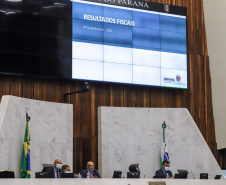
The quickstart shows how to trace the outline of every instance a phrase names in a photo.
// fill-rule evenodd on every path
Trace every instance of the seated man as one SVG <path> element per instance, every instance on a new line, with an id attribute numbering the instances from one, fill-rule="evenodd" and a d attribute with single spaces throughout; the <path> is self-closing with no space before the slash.
<path id="1" fill-rule="evenodd" d="M 62 171 L 63 169 L 64 173 L 72 173 L 70 169 L 70 166 L 66 164 L 62 166 Z"/>
<path id="2" fill-rule="evenodd" d="M 94 163 L 91 161 L 89 161 L 86 166 L 86 169 L 81 171 L 81 178 L 101 178 L 99 174 L 97 169 L 94 169 Z"/>
<path id="3" fill-rule="evenodd" d="M 167 174 L 167 178 L 171 178 L 172 180 L 173 177 L 172 172 L 170 170 L 170 162 L 166 160 L 165 159 L 162 163 L 162 168 L 157 171 L 156 171 L 155 175 L 160 174 Z"/>
<path id="4" fill-rule="evenodd" d="M 47 177 L 50 178 L 61 178 L 61 175 L 63 172 L 62 168 L 61 170 L 62 165 L 62 161 L 59 159 L 55 159 L 53 167 L 45 167 L 42 171 L 42 172 L 46 172 L 47 173 Z"/>

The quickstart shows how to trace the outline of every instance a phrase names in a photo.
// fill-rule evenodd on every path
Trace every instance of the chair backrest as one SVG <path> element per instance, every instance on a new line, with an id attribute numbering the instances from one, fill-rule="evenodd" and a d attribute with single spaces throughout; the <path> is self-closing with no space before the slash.
<path id="1" fill-rule="evenodd" d="M 43 169 L 46 167 L 53 167 L 53 164 L 43 164 Z"/>
<path id="2" fill-rule="evenodd" d="M 186 170 L 178 169 L 177 171 L 181 174 L 188 174 L 188 171 Z"/>
<path id="3" fill-rule="evenodd" d="M 140 165 L 137 163 L 135 164 L 131 164 L 129 167 L 129 171 L 132 172 L 140 172 L 140 170 L 138 166 Z"/>

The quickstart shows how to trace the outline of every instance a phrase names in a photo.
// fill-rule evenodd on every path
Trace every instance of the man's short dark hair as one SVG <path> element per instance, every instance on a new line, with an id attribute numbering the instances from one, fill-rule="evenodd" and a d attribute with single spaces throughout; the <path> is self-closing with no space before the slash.
<path id="1" fill-rule="evenodd" d="M 63 164 L 62 169 L 65 169 L 65 171 L 67 167 L 71 167 L 68 165 L 64 165 Z"/>
<path id="2" fill-rule="evenodd" d="M 161 163 L 164 164 L 168 164 L 171 163 L 167 160 L 165 160 Z"/>

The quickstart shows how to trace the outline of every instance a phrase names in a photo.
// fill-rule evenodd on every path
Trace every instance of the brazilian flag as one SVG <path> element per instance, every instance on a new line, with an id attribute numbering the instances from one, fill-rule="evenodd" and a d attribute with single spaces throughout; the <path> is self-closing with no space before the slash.
<path id="1" fill-rule="evenodd" d="M 21 163 L 21 178 L 30 178 L 31 171 L 30 168 L 30 139 L 29 130 L 29 126 L 28 122 L 30 121 L 30 117 L 26 114 L 26 128 L 25 130 L 24 141 L 22 154 Z"/>

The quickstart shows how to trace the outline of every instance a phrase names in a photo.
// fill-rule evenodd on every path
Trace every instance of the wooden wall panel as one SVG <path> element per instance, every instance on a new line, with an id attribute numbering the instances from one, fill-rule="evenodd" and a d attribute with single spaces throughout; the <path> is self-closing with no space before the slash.
<path id="1" fill-rule="evenodd" d="M 74 159 L 73 168 L 75 173 L 79 172 L 84 168 L 87 161 L 92 159 L 97 165 L 98 155 L 98 125 L 97 110 L 98 106 L 133 107 L 154 107 L 187 108 L 190 112 L 202 134 L 206 140 L 215 157 L 218 159 L 218 154 L 216 144 L 213 113 L 211 87 L 211 79 L 209 67 L 209 59 L 207 49 L 206 35 L 205 30 L 202 0 L 151 0 L 149 1 L 187 7 L 188 57 L 188 90 L 140 86 L 106 83 L 90 82 L 91 87 L 89 92 L 75 94 L 68 96 L 68 102 L 73 104 L 73 123 Z M 79 81 L 71 80 L 41 79 L 16 76 L 10 76 L 2 75 L 0 78 L 0 96 L 5 95 L 11 95 L 40 100 L 64 103 L 63 94 L 76 91 L 81 89 L 83 82 Z M 223 159 L 225 152 L 221 151 L 219 161 L 221 165 L 226 163 Z"/>

